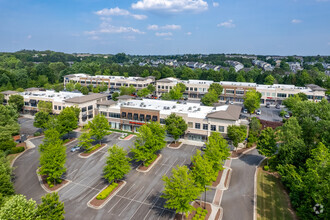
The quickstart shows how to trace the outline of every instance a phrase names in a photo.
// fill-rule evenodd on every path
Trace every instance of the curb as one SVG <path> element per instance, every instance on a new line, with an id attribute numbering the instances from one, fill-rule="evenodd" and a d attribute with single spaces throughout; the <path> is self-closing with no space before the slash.
<path id="1" fill-rule="evenodd" d="M 46 188 L 42 182 L 41 176 L 38 174 L 39 169 L 39 167 L 36 171 L 37 176 L 39 181 L 39 183 L 44 190 L 48 193 L 58 192 L 60 190 L 71 183 L 71 181 L 66 179 L 63 180 L 69 181 L 67 183 L 56 190 L 52 191 Z"/>
<path id="2" fill-rule="evenodd" d="M 43 135 L 36 136 L 36 137 L 29 138 L 26 140 L 31 140 L 35 139 L 46 136 L 43 134 Z"/>
<path id="3" fill-rule="evenodd" d="M 19 157 L 30 149 L 32 149 L 36 147 L 29 139 L 23 142 L 27 143 L 26 144 L 26 149 L 22 152 L 17 155 L 13 160 L 10 165 L 12 168 L 14 164 L 14 163 Z"/>
<path id="4" fill-rule="evenodd" d="M 133 135 L 128 139 L 123 138 L 125 139 L 121 139 L 121 137 L 118 137 L 118 140 L 125 141 L 131 140 L 133 137 L 136 137 L 136 135 Z"/>
<path id="5" fill-rule="evenodd" d="M 139 166 L 136 168 L 136 171 L 140 172 L 145 173 L 149 172 L 154 165 L 157 164 L 158 161 L 162 158 L 162 154 L 158 154 L 161 155 L 154 161 L 152 165 L 148 167 L 148 169 L 144 171 L 138 169 L 140 168 L 138 168 Z"/>
<path id="6" fill-rule="evenodd" d="M 101 147 L 95 151 L 91 154 L 87 156 L 83 156 L 79 155 L 83 153 L 81 153 L 77 156 L 84 159 L 85 159 L 90 157 L 101 150 L 102 149 L 108 146 L 108 144 L 105 144 L 105 146 Z"/>
<path id="7" fill-rule="evenodd" d="M 78 139 L 76 138 L 73 139 L 68 142 L 62 145 L 66 146 L 72 143 Z"/>
<path id="8" fill-rule="evenodd" d="M 87 206 L 94 209 L 100 209 L 104 207 L 119 191 L 126 185 L 126 181 L 121 180 L 123 181 L 123 184 L 108 198 L 106 200 L 103 204 L 97 207 L 93 205 L 90 204 L 91 201 L 102 191 L 109 186 L 106 186 L 102 189 L 99 191 L 99 193 L 90 200 L 88 201 Z"/>
<path id="9" fill-rule="evenodd" d="M 240 156 L 236 157 L 231 157 L 231 159 L 238 159 L 243 156 L 247 153 L 255 149 L 256 149 L 256 145 L 255 147 L 251 147 L 250 149 L 243 152 Z"/>
<path id="10" fill-rule="evenodd" d="M 216 220 L 222 220 L 223 216 L 223 208 L 220 206 L 219 208 L 221 212 L 220 211 L 220 215 L 219 218 Z"/>
<path id="11" fill-rule="evenodd" d="M 257 176 L 258 168 L 260 165 L 266 158 L 263 158 L 256 167 L 256 169 L 254 179 L 254 200 L 253 215 L 253 220 L 257 220 L 257 214 L 256 216 L 257 208 L 257 183 L 256 185 L 257 180 Z"/>
<path id="12" fill-rule="evenodd" d="M 226 185 L 224 186 L 226 191 L 229 187 L 231 179 L 232 174 L 232 170 L 230 167 L 228 171 L 230 173 L 226 175 L 230 175 L 228 177 L 227 187 Z"/>
<path id="13" fill-rule="evenodd" d="M 167 148 L 174 149 L 176 150 L 181 148 L 183 144 L 183 142 L 181 142 L 181 144 L 177 147 L 170 147 L 170 144 L 167 145 Z"/>

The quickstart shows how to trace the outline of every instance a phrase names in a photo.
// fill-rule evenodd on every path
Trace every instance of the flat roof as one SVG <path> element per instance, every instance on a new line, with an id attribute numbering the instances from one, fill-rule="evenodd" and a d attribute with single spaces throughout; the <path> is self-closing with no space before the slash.
<path id="1" fill-rule="evenodd" d="M 26 91 L 19 94 L 23 96 L 23 98 L 30 99 L 36 98 L 34 99 L 42 98 L 46 98 L 56 102 L 61 102 L 63 101 L 71 98 L 85 96 L 81 93 L 73 92 L 62 91 L 60 92 L 56 92 L 52 90 L 48 90 L 44 91 L 30 91 L 32 92 Z"/>
<path id="2" fill-rule="evenodd" d="M 15 91 L 8 90 L 6 91 L 0 92 L 3 94 L 8 95 L 12 94 L 16 94 L 19 92 Z"/>
<path id="3" fill-rule="evenodd" d="M 104 105 L 108 106 L 113 105 L 117 103 L 117 101 L 110 100 L 106 100 L 104 101 L 100 101 L 96 103 L 99 105 Z"/>
<path id="4" fill-rule="evenodd" d="M 64 101 L 71 103 L 75 103 L 79 104 L 95 100 L 101 98 L 109 96 L 106 94 L 97 93 L 93 93 L 88 95 L 83 96 L 75 97 L 67 99 Z"/>
<path id="5" fill-rule="evenodd" d="M 257 87 L 257 84 L 255 83 L 237 82 L 225 81 L 220 81 L 220 85 L 234 86 L 238 86 L 251 87 Z"/>

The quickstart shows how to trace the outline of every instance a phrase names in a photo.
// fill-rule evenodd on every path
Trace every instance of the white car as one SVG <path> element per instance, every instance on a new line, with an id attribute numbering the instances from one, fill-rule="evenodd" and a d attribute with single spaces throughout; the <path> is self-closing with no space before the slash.
<path id="1" fill-rule="evenodd" d="M 261 110 L 259 108 L 256 112 L 257 115 L 261 115 Z"/>

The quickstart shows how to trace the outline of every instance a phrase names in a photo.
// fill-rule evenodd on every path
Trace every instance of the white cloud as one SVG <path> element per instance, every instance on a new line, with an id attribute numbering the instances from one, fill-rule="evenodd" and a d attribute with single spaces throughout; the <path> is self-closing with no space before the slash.
<path id="1" fill-rule="evenodd" d="M 170 32 L 157 32 L 156 31 L 155 36 L 160 37 L 172 36 L 173 34 Z"/>
<path id="2" fill-rule="evenodd" d="M 298 19 L 293 19 L 291 22 L 291 23 L 296 24 L 301 23 L 303 21 Z"/>
<path id="3" fill-rule="evenodd" d="M 134 3 L 131 5 L 133 9 L 145 10 L 156 11 L 160 11 L 168 13 L 178 13 L 187 11 L 194 12 L 199 12 L 204 11 L 208 9 L 208 4 L 206 1 L 202 0 L 139 0 L 138 2 Z"/>
<path id="4" fill-rule="evenodd" d="M 187 33 L 185 34 L 189 36 L 193 34 L 191 32 L 187 32 Z"/>
<path id="5" fill-rule="evenodd" d="M 230 19 L 230 20 L 223 22 L 217 25 L 219 27 L 233 28 L 237 26 L 232 22 L 234 21 Z"/>
<path id="6" fill-rule="evenodd" d="M 137 14 L 133 14 L 128 11 L 128 10 L 117 8 L 119 7 L 114 7 L 116 8 L 105 8 L 94 13 L 100 16 L 130 16 L 134 18 L 134 19 L 141 20 L 145 19 L 148 17 L 145 15 Z"/>
<path id="7" fill-rule="evenodd" d="M 95 36 L 88 37 L 90 38 L 88 39 L 95 40 L 100 40 L 100 37 L 95 35 Z"/>
<path id="8" fill-rule="evenodd" d="M 136 37 L 132 35 L 128 36 L 124 36 L 124 38 L 128 40 L 133 41 L 137 38 Z"/>
<path id="9" fill-rule="evenodd" d="M 28 35 L 27 38 L 27 39 L 31 39 L 32 37 L 32 35 Z"/>
<path id="10" fill-rule="evenodd" d="M 217 2 L 213 2 L 213 7 L 218 7 L 219 5 L 219 3 Z"/>
<path id="11" fill-rule="evenodd" d="M 150 25 L 146 28 L 149 30 L 179 30 L 182 28 L 180 27 L 182 26 L 173 24 L 171 25 L 166 25 L 162 26 L 154 25 Z"/>
<path id="12" fill-rule="evenodd" d="M 114 26 L 110 24 L 106 23 L 102 23 L 99 32 L 102 33 L 127 33 L 131 32 L 132 33 L 143 34 L 145 33 L 137 29 L 130 27 L 118 26 Z"/>

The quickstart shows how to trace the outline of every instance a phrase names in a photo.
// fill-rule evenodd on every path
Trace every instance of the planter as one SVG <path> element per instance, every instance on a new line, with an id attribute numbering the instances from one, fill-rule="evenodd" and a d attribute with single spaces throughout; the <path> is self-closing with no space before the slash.
<path id="1" fill-rule="evenodd" d="M 70 180 L 62 179 L 62 182 L 59 184 L 57 184 L 52 187 L 49 186 L 46 180 L 47 176 L 39 174 L 39 170 L 38 168 L 36 172 L 39 180 L 39 182 L 41 186 L 46 192 L 50 193 L 54 192 L 58 192 L 58 191 L 66 186 L 71 182 Z"/>
<path id="2" fill-rule="evenodd" d="M 79 154 L 79 157 L 83 158 L 87 158 L 98 152 L 100 150 L 107 146 L 107 144 L 102 144 L 101 146 L 96 149 L 95 149 L 92 151 L 87 153 L 85 152 Z"/>
<path id="3" fill-rule="evenodd" d="M 143 165 L 142 164 L 135 169 L 139 172 L 149 172 L 153 166 L 157 163 L 162 156 L 161 154 L 158 154 L 156 159 L 147 167 L 146 167 Z"/>
<path id="4" fill-rule="evenodd" d="M 173 142 L 167 145 L 168 148 L 175 149 L 180 149 L 183 144 L 184 143 L 177 141 L 179 142 L 174 143 L 176 142 Z"/>

